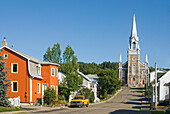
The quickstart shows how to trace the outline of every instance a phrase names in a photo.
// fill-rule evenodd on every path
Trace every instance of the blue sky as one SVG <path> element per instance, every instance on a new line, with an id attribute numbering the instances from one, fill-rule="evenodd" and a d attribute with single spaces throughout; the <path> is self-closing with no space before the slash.
<path id="1" fill-rule="evenodd" d="M 43 55 L 48 47 L 52 47 L 54 43 L 60 43 L 62 52 L 64 51 L 65 47 L 69 44 L 73 49 L 78 58 L 79 61 L 86 62 L 90 62 L 101 63 L 104 61 L 118 62 L 120 53 L 121 53 L 123 58 L 123 62 L 126 62 L 127 58 L 127 51 L 129 43 L 129 37 L 131 32 L 133 13 L 133 9 L 135 8 L 136 19 L 137 23 L 137 30 L 139 38 L 139 43 L 141 50 L 141 61 L 144 62 L 146 53 L 148 54 L 149 60 L 149 65 L 153 67 L 156 61 L 159 67 L 170 68 L 170 50 L 169 46 L 170 42 L 170 0 L 0 0 L 0 41 L 2 41 L 4 36 L 7 38 L 9 48 L 13 42 L 14 48 L 18 50 L 34 57 L 38 59 L 43 60 Z"/>

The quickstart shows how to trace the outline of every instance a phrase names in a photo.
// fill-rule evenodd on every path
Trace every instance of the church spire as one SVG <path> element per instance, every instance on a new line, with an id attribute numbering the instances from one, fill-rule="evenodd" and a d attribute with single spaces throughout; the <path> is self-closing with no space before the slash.
<path id="1" fill-rule="evenodd" d="M 131 34 L 131 37 L 137 37 L 137 30 L 136 26 L 135 13 L 133 16 L 133 22 Z"/>
<path id="2" fill-rule="evenodd" d="M 146 53 L 146 58 L 145 62 L 148 63 L 148 57 Z"/>
<path id="3" fill-rule="evenodd" d="M 122 63 L 122 57 L 120 53 L 120 58 L 119 62 Z"/>

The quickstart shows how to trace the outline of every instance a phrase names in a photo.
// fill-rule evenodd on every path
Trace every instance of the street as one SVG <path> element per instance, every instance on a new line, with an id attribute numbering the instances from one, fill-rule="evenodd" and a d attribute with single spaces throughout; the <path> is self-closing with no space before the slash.
<path id="1" fill-rule="evenodd" d="M 142 103 L 143 95 L 143 88 L 130 88 L 124 87 L 122 91 L 118 93 L 115 97 L 104 103 L 94 104 L 96 105 L 91 105 L 88 107 L 80 108 L 76 107 L 64 109 L 58 109 L 50 111 L 40 112 L 34 112 L 37 113 L 43 113 L 54 114 L 52 113 L 63 114 L 67 113 L 74 114 L 88 114 L 86 113 L 91 114 L 125 114 L 123 113 L 129 114 L 148 113 L 148 114 L 151 112 L 145 111 L 141 111 L 141 107 L 142 108 L 146 107 L 146 104 Z M 32 114 L 34 113 L 29 113 Z"/>

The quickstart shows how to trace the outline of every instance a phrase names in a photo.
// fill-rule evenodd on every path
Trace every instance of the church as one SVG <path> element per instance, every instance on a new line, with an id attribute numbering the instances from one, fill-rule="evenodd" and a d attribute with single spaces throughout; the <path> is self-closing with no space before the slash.
<path id="1" fill-rule="evenodd" d="M 118 73 L 119 79 L 122 83 L 122 85 L 128 85 L 128 87 L 141 87 L 145 85 L 147 80 L 147 78 L 149 71 L 147 53 L 146 55 L 146 59 L 144 63 L 143 64 L 140 60 L 140 53 L 139 38 L 137 34 L 137 29 L 136 25 L 135 14 L 133 16 L 133 21 L 131 34 L 129 38 L 129 42 L 128 55 L 128 60 L 126 62 L 122 64 L 122 58 L 120 54 L 120 57 Z"/>

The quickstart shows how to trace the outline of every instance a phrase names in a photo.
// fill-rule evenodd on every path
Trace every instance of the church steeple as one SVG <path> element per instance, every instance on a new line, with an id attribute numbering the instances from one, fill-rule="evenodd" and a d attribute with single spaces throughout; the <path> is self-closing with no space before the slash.
<path id="1" fill-rule="evenodd" d="M 133 16 L 133 22 L 131 34 L 131 37 L 137 37 L 137 30 L 136 26 L 135 13 Z"/>
<path id="2" fill-rule="evenodd" d="M 137 34 L 137 29 L 136 24 L 135 13 L 133 16 L 133 20 L 131 34 L 129 40 L 129 50 L 133 51 L 132 50 L 134 51 L 132 52 L 136 51 L 140 52 L 138 51 L 140 50 L 138 42 L 139 40 Z M 136 52 L 136 54 L 137 54 L 137 53 Z"/>

